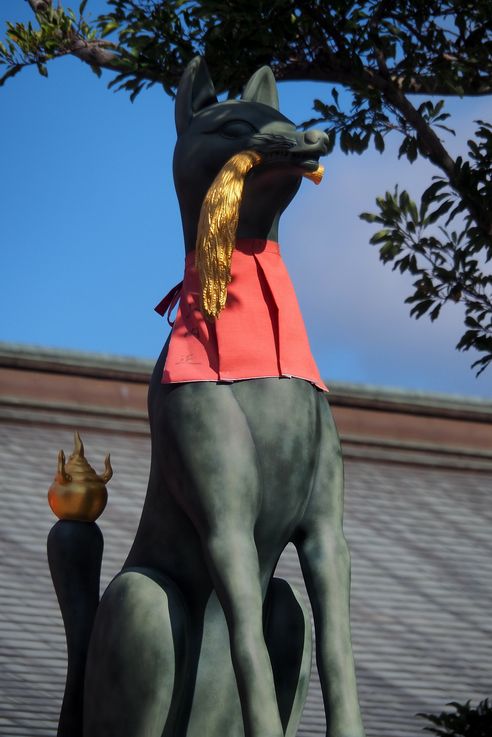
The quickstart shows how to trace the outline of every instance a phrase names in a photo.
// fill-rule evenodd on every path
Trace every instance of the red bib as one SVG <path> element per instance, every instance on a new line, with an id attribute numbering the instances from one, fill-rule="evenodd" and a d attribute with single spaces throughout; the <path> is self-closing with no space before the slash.
<path id="1" fill-rule="evenodd" d="M 162 379 L 163 383 L 207 381 L 231 381 L 267 377 L 295 377 L 307 380 L 323 391 L 328 391 L 320 376 L 311 353 L 304 324 L 292 283 L 280 255 L 279 243 L 256 239 L 238 239 L 232 258 L 231 271 L 232 280 L 228 286 L 226 306 L 217 319 L 210 321 L 204 319 L 199 307 L 200 283 L 194 263 L 196 254 L 192 252 L 186 256 L 184 280 L 155 308 L 161 315 L 179 299 L 179 307 L 173 327 Z"/>

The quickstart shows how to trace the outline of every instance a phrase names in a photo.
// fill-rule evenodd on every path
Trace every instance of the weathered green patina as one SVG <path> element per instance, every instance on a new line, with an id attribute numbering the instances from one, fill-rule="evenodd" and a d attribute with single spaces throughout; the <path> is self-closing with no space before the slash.
<path id="1" fill-rule="evenodd" d="M 99 604 L 87 658 L 83 721 L 84 737 L 295 737 L 309 681 L 311 654 L 311 628 L 307 612 L 297 593 L 284 581 L 272 578 L 279 556 L 290 541 L 297 548 L 314 615 L 318 665 L 325 705 L 328 737 L 364 737 L 358 704 L 349 625 L 350 563 L 342 528 L 343 498 L 343 466 L 338 437 L 325 395 L 305 380 L 265 378 L 227 383 L 163 384 L 161 380 L 167 345 L 155 366 L 149 393 L 152 457 L 148 491 L 137 535 L 123 570 L 110 585 Z M 202 200 L 216 174 L 235 152 L 257 150 L 263 161 L 247 175 L 237 231 L 239 237 L 276 240 L 280 216 L 297 192 L 304 172 L 314 170 L 326 148 L 325 134 L 316 131 L 300 132 L 279 112 L 275 81 L 269 68 L 260 69 L 249 82 L 241 99 L 218 103 L 204 61 L 196 58 L 186 69 L 175 101 L 178 138 L 174 161 L 174 176 L 181 209 L 186 251 L 194 249 Z"/>

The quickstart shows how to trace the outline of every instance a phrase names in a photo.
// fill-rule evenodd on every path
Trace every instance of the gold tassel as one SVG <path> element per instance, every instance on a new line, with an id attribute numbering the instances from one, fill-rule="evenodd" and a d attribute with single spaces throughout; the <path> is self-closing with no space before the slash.
<path id="1" fill-rule="evenodd" d="M 227 294 L 227 287 L 231 280 L 231 265 L 232 255 L 235 244 L 239 213 L 245 177 L 250 170 L 261 161 L 261 156 L 253 151 L 245 151 L 233 156 L 224 166 L 214 180 L 206 195 L 201 209 L 197 234 L 195 264 L 199 274 L 201 286 L 201 309 L 206 318 L 217 318 L 226 304 Z"/>
<path id="2" fill-rule="evenodd" d="M 206 195 L 201 208 L 197 232 L 195 263 L 199 276 L 201 285 L 200 306 L 202 312 L 207 319 L 218 318 L 226 303 L 227 295 L 227 287 L 231 280 L 231 264 L 234 247 L 245 178 L 249 171 L 262 160 L 260 154 L 254 151 L 244 151 L 230 158 L 215 178 Z M 320 165 L 317 171 L 303 175 L 319 185 L 325 169 Z"/>

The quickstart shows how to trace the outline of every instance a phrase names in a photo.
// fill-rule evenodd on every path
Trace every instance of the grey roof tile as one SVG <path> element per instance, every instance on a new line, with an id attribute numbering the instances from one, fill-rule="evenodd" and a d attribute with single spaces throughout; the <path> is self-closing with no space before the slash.
<path id="1" fill-rule="evenodd" d="M 440 711 L 448 701 L 490 697 L 492 681 L 492 555 L 490 474 L 439 470 L 371 461 L 347 461 L 345 529 L 352 553 L 352 623 L 361 701 L 368 737 L 417 737 L 424 724 L 414 716 L 417 711 Z M 0 496 L 2 504 L 0 528 L 0 735 L 7 737 L 42 737 L 55 734 L 65 672 L 65 645 L 61 619 L 49 575 L 45 550 L 47 533 L 55 521 L 45 497 L 54 473 L 58 448 L 70 449 L 72 436 L 64 427 L 40 428 L 33 425 L 9 423 L 0 426 Z M 105 539 L 102 585 L 106 586 L 123 562 L 137 526 L 144 495 L 149 463 L 149 441 L 146 437 L 85 430 L 83 438 L 90 463 L 100 470 L 105 452 L 110 450 L 116 474 L 109 487 L 110 501 L 100 523 Z M 315 667 L 299 737 L 324 735 L 324 721 Z M 290 545 L 279 565 L 279 572 L 302 588 L 295 551 Z"/>

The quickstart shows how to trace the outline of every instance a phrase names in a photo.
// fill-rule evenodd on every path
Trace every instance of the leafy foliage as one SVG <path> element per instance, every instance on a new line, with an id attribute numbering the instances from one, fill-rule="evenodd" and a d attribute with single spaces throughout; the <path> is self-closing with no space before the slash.
<path id="1" fill-rule="evenodd" d="M 177 2 L 153 2 L 149 0 L 131 1 L 109 0 L 110 12 L 99 17 L 95 23 L 102 38 L 114 33 L 118 33 L 118 47 L 124 56 L 124 64 L 115 78 L 110 82 L 109 86 L 128 91 L 132 102 L 144 88 L 160 82 L 168 94 L 172 95 L 184 65 L 196 54 L 199 41 L 196 24 L 192 22 L 187 3 Z"/>
<path id="2" fill-rule="evenodd" d="M 62 7 L 54 8 L 50 6 L 43 15 L 39 28 L 34 28 L 31 22 L 26 25 L 19 23 L 7 23 L 6 39 L 5 43 L 0 43 L 0 63 L 6 66 L 7 70 L 0 79 L 0 87 L 9 79 L 19 73 L 25 66 L 36 65 L 40 74 L 45 77 L 49 74 L 45 63 L 58 57 L 73 53 L 78 44 L 85 43 L 89 45 L 96 40 L 96 31 L 89 26 L 82 16 L 87 0 L 83 0 L 80 6 L 78 18 L 72 9 L 65 11 Z"/>
<path id="3" fill-rule="evenodd" d="M 476 708 L 472 708 L 470 700 L 463 704 L 452 702 L 447 705 L 453 707 L 454 712 L 443 712 L 438 715 L 421 713 L 417 715 L 429 721 L 433 726 L 424 727 L 424 731 L 427 731 L 439 737 L 489 737 L 492 733 L 492 706 L 486 698 L 484 701 L 480 702 Z"/>
<path id="4" fill-rule="evenodd" d="M 377 223 L 384 227 L 372 236 L 371 243 L 378 246 L 381 260 L 403 273 L 407 271 L 415 277 L 413 293 L 405 301 L 413 305 L 410 313 L 418 318 L 427 313 L 432 321 L 437 319 L 443 306 L 448 302 L 463 302 L 465 309 L 465 324 L 467 328 L 456 347 L 462 350 L 468 350 L 473 347 L 485 354 L 473 363 L 478 375 L 492 362 L 492 273 L 485 267 L 492 259 L 492 241 L 476 223 L 482 212 L 486 214 L 492 200 L 492 175 L 490 164 L 492 153 L 492 126 L 482 121 L 477 121 L 479 125 L 475 140 L 469 141 L 470 162 L 456 159 L 454 178 L 462 183 L 472 201 L 468 210 L 464 201 L 443 177 L 435 177 L 435 181 L 425 191 L 418 207 L 406 191 L 390 193 L 376 199 L 380 214 L 362 213 L 361 218 L 372 223 Z M 452 222 L 465 215 L 459 229 L 447 230 Z M 438 236 L 434 227 L 437 222 L 445 222 L 438 229 Z M 475 216 L 470 212 L 473 205 Z"/>
<path id="5" fill-rule="evenodd" d="M 313 0 L 108 0 L 106 13 L 90 21 L 84 0 L 76 12 L 52 7 L 52 0 L 28 0 L 35 13 L 37 25 L 7 24 L 5 43 L 0 46 L 0 63 L 6 67 L 0 85 L 27 65 L 37 65 L 40 74 L 47 75 L 47 61 L 70 52 L 89 64 L 97 74 L 104 67 L 116 73 L 109 86 L 129 92 L 132 102 L 144 88 L 157 83 L 172 95 L 184 66 L 195 54 L 205 54 L 219 92 L 238 93 L 238 85 L 262 64 L 270 64 L 278 80 L 314 80 L 332 83 L 330 100 L 314 100 L 314 117 L 303 125 L 324 124 L 332 149 L 338 144 L 344 153 L 362 153 L 372 146 L 383 153 L 387 135 L 395 133 L 402 137 L 398 155 L 411 163 L 423 155 L 440 170 L 440 177 L 428 187 L 418 208 L 405 192 L 378 198 L 379 215 L 364 218 L 384 225 L 387 235 L 377 233 L 371 241 L 381 244 L 381 260 L 418 277 L 408 301 L 416 318 L 428 313 L 434 321 L 447 301 L 464 301 L 466 330 L 457 348 L 478 350 L 482 357 L 474 363 L 480 374 L 492 360 L 491 330 L 492 310 L 489 263 L 492 259 L 492 216 L 490 208 L 492 157 L 490 125 L 480 122 L 475 140 L 468 142 L 468 158 L 452 159 L 441 141 L 442 130 L 451 132 L 443 98 L 450 95 L 492 95 L 492 5 L 489 0 L 334 0 L 328 4 Z M 411 100 L 414 94 L 431 97 L 414 106 Z"/>

